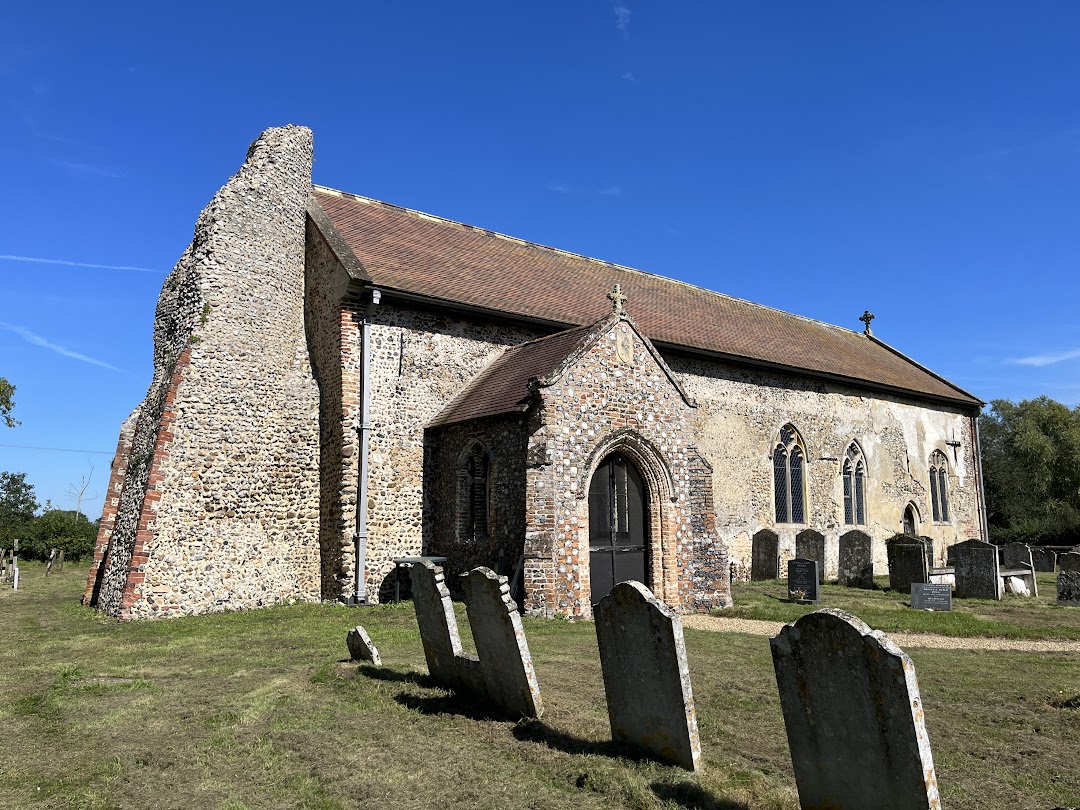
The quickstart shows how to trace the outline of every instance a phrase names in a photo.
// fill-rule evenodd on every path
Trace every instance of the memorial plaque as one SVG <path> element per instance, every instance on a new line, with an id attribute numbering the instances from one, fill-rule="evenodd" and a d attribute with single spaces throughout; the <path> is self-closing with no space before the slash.
<path id="1" fill-rule="evenodd" d="M 788 598 L 801 604 L 818 604 L 820 600 L 818 591 L 819 579 L 819 566 L 816 560 L 797 558 L 788 561 L 787 568 Z"/>
<path id="2" fill-rule="evenodd" d="M 947 584 L 925 583 L 911 583 L 911 604 L 914 609 L 940 611 L 952 611 L 952 587 Z"/>

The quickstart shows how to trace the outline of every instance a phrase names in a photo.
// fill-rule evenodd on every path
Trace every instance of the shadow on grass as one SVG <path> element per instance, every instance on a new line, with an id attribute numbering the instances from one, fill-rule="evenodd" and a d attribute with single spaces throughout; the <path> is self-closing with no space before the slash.
<path id="1" fill-rule="evenodd" d="M 551 748 L 573 755 L 593 754 L 611 757 L 621 757 L 632 760 L 639 761 L 649 759 L 638 750 L 610 741 L 598 741 L 588 740 L 556 729 L 539 720 L 529 720 L 518 724 L 513 731 L 514 737 L 519 740 L 544 744 Z"/>
<path id="2" fill-rule="evenodd" d="M 439 715 L 452 714 L 479 721 L 504 721 L 512 719 L 494 709 L 490 703 L 482 703 L 466 695 L 454 694 L 426 697 L 407 692 L 401 692 L 393 699 L 402 706 L 425 715 Z M 437 687 L 442 685 L 429 681 L 429 685 Z"/>
<path id="3" fill-rule="evenodd" d="M 696 784 L 684 781 L 675 783 L 653 782 L 650 787 L 654 794 L 661 800 L 673 803 L 680 807 L 696 810 L 749 810 L 749 806 L 743 803 L 733 802 L 716 798 Z"/>
<path id="4" fill-rule="evenodd" d="M 414 684 L 427 688 L 441 686 L 434 680 L 429 675 L 413 670 L 402 672 L 385 667 L 379 667 L 369 664 L 359 664 L 359 673 L 371 679 L 389 682 Z M 353 663 L 348 658 L 343 663 Z"/>

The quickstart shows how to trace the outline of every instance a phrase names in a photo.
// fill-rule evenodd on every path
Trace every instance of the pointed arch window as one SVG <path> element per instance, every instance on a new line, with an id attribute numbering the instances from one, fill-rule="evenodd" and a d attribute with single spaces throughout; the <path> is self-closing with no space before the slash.
<path id="1" fill-rule="evenodd" d="M 806 452 L 801 438 L 793 426 L 787 425 L 780 430 L 778 441 L 773 450 L 774 497 L 775 517 L 777 523 L 793 523 L 800 524 L 805 522 L 806 506 L 805 486 Z"/>
<path id="2" fill-rule="evenodd" d="M 930 495 L 933 517 L 934 522 L 950 522 L 948 491 L 948 468 L 946 456 L 939 449 L 931 455 L 929 465 Z"/>
<path id="3" fill-rule="evenodd" d="M 865 460 L 861 450 L 856 443 L 852 442 L 845 455 L 842 467 L 844 506 L 844 523 L 848 525 L 866 525 L 865 487 L 866 469 Z"/>
<path id="4" fill-rule="evenodd" d="M 489 538 L 490 511 L 490 485 L 491 459 L 486 449 L 479 441 L 473 441 L 466 449 L 461 459 L 458 472 L 458 539 L 465 542 L 485 541 Z"/>

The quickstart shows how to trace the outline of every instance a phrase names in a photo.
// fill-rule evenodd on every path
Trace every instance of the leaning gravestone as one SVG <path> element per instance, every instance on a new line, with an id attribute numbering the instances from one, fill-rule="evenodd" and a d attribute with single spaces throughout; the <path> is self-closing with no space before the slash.
<path id="1" fill-rule="evenodd" d="M 872 630 L 857 617 L 832 608 L 811 613 L 784 627 L 770 644 L 801 807 L 805 810 L 866 810 L 941 810 L 937 783 L 914 666 L 909 657 L 885 634 Z"/>
<path id="2" fill-rule="evenodd" d="M 1045 548 L 1036 546 L 1031 548 L 1032 561 L 1034 566 L 1034 570 L 1038 572 L 1054 572 L 1057 567 L 1057 554 L 1052 550 Z"/>
<path id="3" fill-rule="evenodd" d="M 764 529 L 758 532 L 752 537 L 751 581 L 775 579 L 779 578 L 779 539 L 777 533 Z"/>
<path id="4" fill-rule="evenodd" d="M 824 585 L 825 577 L 825 536 L 812 529 L 806 529 L 797 534 L 795 540 L 795 557 L 800 559 L 813 560 L 818 563 L 819 583 Z"/>
<path id="5" fill-rule="evenodd" d="M 348 632 L 346 641 L 352 660 L 371 663 L 375 666 L 381 666 L 381 658 L 377 649 L 371 640 L 365 628 L 359 625 Z"/>
<path id="6" fill-rule="evenodd" d="M 661 602 L 640 582 L 626 581 L 617 585 L 593 610 L 613 741 L 632 744 L 646 751 L 653 758 L 691 770 L 701 768 L 701 749 L 680 617 Z"/>
<path id="7" fill-rule="evenodd" d="M 537 679 L 516 607 L 509 599 L 506 579 L 485 568 L 477 568 L 465 575 L 467 610 L 478 656 L 465 655 L 462 651 L 456 618 L 442 569 L 427 561 L 412 564 L 410 569 L 414 605 L 428 667 L 432 677 L 455 691 L 470 693 L 493 704 L 500 712 L 517 716 L 540 717 L 543 711 Z M 488 584 L 477 582 L 478 576 Z"/>
<path id="8" fill-rule="evenodd" d="M 873 573 L 872 540 L 866 533 L 856 530 L 852 530 L 839 537 L 839 562 L 838 583 L 845 586 L 869 589 L 873 588 Z"/>
<path id="9" fill-rule="evenodd" d="M 787 565 L 787 576 L 788 598 L 800 604 L 818 604 L 820 600 L 819 595 L 819 589 L 820 579 L 818 562 L 814 560 L 796 558 L 789 561 Z"/>
<path id="10" fill-rule="evenodd" d="M 1074 606 L 1080 606 L 1080 553 L 1074 552 L 1067 552 L 1058 556 L 1059 570 L 1057 581 L 1057 598 L 1058 604 Z"/>
<path id="11" fill-rule="evenodd" d="M 531 717 L 539 717 L 543 710 L 538 682 L 516 603 L 510 598 L 508 580 L 485 567 L 478 567 L 463 575 L 467 614 L 477 651 L 485 689 L 490 699 L 510 713 Z"/>
<path id="12" fill-rule="evenodd" d="M 907 543 L 901 542 L 896 542 L 887 544 L 890 585 L 892 591 L 906 594 L 910 592 L 911 585 L 917 583 L 927 583 L 929 579 L 929 572 L 924 544 L 916 542 Z"/>
<path id="13" fill-rule="evenodd" d="M 956 597 L 961 598 L 979 598 L 1000 600 L 1003 595 L 1003 585 L 1000 573 L 997 548 L 988 543 L 972 539 L 952 546 L 956 584 Z"/>

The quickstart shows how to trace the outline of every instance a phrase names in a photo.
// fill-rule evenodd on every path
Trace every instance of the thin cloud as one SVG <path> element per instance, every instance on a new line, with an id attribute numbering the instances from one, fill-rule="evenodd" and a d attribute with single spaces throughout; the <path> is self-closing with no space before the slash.
<path id="1" fill-rule="evenodd" d="M 621 75 L 621 79 L 632 82 L 636 81 L 634 74 L 631 72 L 626 72 Z"/>
<path id="2" fill-rule="evenodd" d="M 575 193 L 577 190 L 565 184 L 557 182 L 553 182 L 548 184 L 544 187 L 549 191 L 562 194 Z"/>
<path id="3" fill-rule="evenodd" d="M 621 185 L 612 185 L 597 190 L 597 194 L 605 196 L 609 196 L 618 195 L 622 193 Z"/>
<path id="4" fill-rule="evenodd" d="M 624 36 L 628 36 L 628 29 L 632 13 L 627 7 L 620 5 L 614 5 L 613 10 L 616 21 L 616 27 Z"/>
<path id="5" fill-rule="evenodd" d="M 98 269 L 142 272 L 159 274 L 163 275 L 164 271 L 148 268 L 133 266 L 119 266 L 81 262 L 25 256 L 0 254 L 0 261 L 14 261 L 31 263 L 52 264 L 65 266 Z"/>
<path id="6" fill-rule="evenodd" d="M 96 164 L 88 163 L 75 162 L 54 158 L 48 158 L 47 161 L 54 166 L 74 175 L 84 176 L 101 177 L 115 179 L 123 177 L 122 173 L 109 167 Z"/>
<path id="7" fill-rule="evenodd" d="M 50 350 L 58 354 L 87 363 L 119 372 L 119 368 L 98 359 L 76 352 L 54 343 L 21 326 L 0 321 L 0 330 L 8 331 L 17 335 L 27 342 Z"/>
<path id="8" fill-rule="evenodd" d="M 1037 355 L 1012 360 L 1011 362 L 1015 364 L 1038 367 L 1042 367 L 1078 358 L 1080 358 L 1080 349 L 1073 350 L 1057 353 Z"/>

